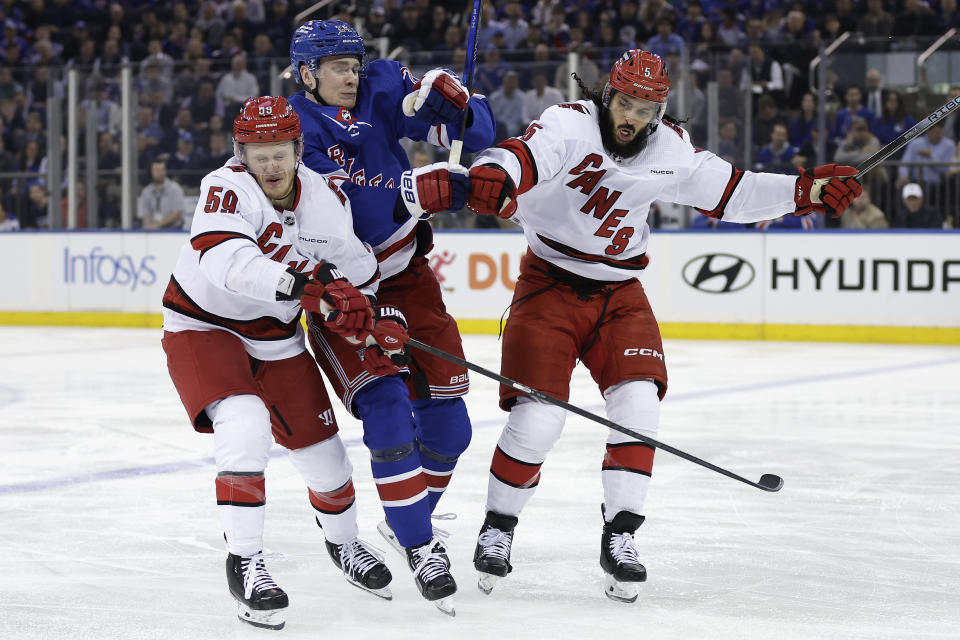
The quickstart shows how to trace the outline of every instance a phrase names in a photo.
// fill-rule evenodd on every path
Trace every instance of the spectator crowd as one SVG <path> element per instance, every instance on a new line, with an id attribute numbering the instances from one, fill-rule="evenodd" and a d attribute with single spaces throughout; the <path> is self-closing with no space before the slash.
<path id="1" fill-rule="evenodd" d="M 601 87 L 611 63 L 627 48 L 644 48 L 665 58 L 674 85 L 667 111 L 684 120 L 697 145 L 707 147 L 706 83 L 717 83 L 719 119 L 715 152 L 742 167 L 796 173 L 796 167 L 815 164 L 820 135 L 817 126 L 818 100 L 824 100 L 828 111 L 826 161 L 857 165 L 916 123 L 939 102 L 889 86 L 879 69 L 868 69 L 860 82 L 828 77 L 829 90 L 810 94 L 809 63 L 821 45 L 848 31 L 862 35 L 852 47 L 859 52 L 921 51 L 937 36 L 960 23 L 956 0 L 814 0 L 787 2 L 768 0 L 489 0 L 484 3 L 478 33 L 478 66 L 472 89 L 489 96 L 497 121 L 499 139 L 520 134 L 544 109 L 566 99 L 569 81 L 568 52 L 579 53 L 577 75 L 587 88 Z M 286 66 L 287 48 L 297 14 L 316 3 L 309 0 L 132 1 L 78 0 L 0 0 L 0 229 L 49 228 L 47 100 L 68 65 L 80 70 L 83 78 L 79 118 L 82 136 L 96 136 L 97 226 L 120 225 L 120 131 L 124 117 L 119 106 L 119 71 L 124 63 L 132 65 L 137 98 L 135 109 L 136 154 L 142 190 L 137 203 L 137 223 L 146 229 L 180 227 L 187 222 L 200 177 L 232 155 L 230 124 L 244 98 L 270 91 L 273 72 Z M 893 161 L 871 172 L 863 199 L 841 222 L 844 227 L 945 226 L 960 218 L 960 117 L 954 117 L 911 142 Z M 466 24 L 471 3 L 460 0 L 363 0 L 323 9 L 327 16 L 356 24 L 367 44 L 369 57 L 387 50 L 416 70 L 436 65 L 460 69 L 465 59 Z M 814 228 L 831 222 L 784 218 L 782 225 Z M 84 193 L 78 206 L 78 227 L 89 224 Z M 677 96 L 682 81 L 685 100 L 682 114 Z M 86 130 L 87 115 L 91 114 L 97 130 Z M 430 161 L 432 152 L 418 149 Z"/>

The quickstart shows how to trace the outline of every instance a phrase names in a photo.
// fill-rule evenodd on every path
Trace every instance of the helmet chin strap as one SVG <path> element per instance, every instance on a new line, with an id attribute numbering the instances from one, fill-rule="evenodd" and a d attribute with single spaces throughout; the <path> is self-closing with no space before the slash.
<path id="1" fill-rule="evenodd" d="M 323 106 L 330 106 L 324 101 L 320 95 L 319 90 L 319 80 L 314 76 L 315 83 L 314 87 L 309 90 L 311 94 L 314 98 L 317 103 Z"/>

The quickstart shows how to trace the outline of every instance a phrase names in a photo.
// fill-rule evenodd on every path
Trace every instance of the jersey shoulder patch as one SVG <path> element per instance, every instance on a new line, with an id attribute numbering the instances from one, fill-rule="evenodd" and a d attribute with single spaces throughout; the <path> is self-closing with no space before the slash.
<path id="1" fill-rule="evenodd" d="M 682 138 L 683 138 L 684 134 L 684 130 L 678 125 L 673 123 L 666 120 L 661 120 L 661 124 L 665 126 L 672 131 Z"/>
<path id="2" fill-rule="evenodd" d="M 576 101 L 572 103 L 558 103 L 556 106 L 563 109 L 571 109 L 577 112 L 582 114 L 586 114 L 587 112 L 584 106 Z"/>

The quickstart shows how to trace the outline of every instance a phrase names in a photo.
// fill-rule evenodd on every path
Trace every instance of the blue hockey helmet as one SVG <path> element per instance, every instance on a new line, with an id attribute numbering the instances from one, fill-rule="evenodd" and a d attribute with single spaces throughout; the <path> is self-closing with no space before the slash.
<path id="1" fill-rule="evenodd" d="M 353 27 L 343 21 L 335 20 L 311 20 L 298 27 L 292 36 L 290 48 L 290 59 L 296 81 L 301 83 L 300 66 L 305 64 L 312 73 L 317 73 L 319 59 L 333 56 L 350 55 L 355 56 L 362 61 L 365 51 L 362 38 Z"/>

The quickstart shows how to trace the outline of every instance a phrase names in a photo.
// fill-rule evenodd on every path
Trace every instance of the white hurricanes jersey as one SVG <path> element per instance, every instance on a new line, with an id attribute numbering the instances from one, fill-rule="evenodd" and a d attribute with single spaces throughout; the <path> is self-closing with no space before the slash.
<path id="1" fill-rule="evenodd" d="M 603 147 L 598 120 L 598 107 L 589 100 L 551 106 L 521 134 L 481 153 L 472 164 L 494 163 L 504 168 L 518 187 L 517 210 L 512 219 L 522 226 L 529 246 L 536 255 L 568 271 L 596 280 L 617 281 L 635 277 L 647 263 L 646 252 L 650 231 L 647 221 L 650 206 L 656 199 L 696 207 L 704 214 L 740 224 L 775 218 L 795 210 L 794 193 L 795 177 L 741 171 L 708 151 L 694 148 L 685 129 L 663 122 L 650 137 L 644 150 L 629 159 L 611 155 Z"/>
<path id="2" fill-rule="evenodd" d="M 278 211 L 254 179 L 234 157 L 223 166 L 207 175 L 201 183 L 199 200 L 192 222 L 190 241 L 181 250 L 164 298 L 164 330 L 171 331 L 225 329 L 239 336 L 252 356 L 265 361 L 291 357 L 305 350 L 298 301 L 276 301 L 276 289 L 288 266 L 307 274 L 322 260 L 335 264 L 354 285 L 368 293 L 374 292 L 379 273 L 374 253 L 354 235 L 348 200 L 321 176 L 300 164 L 297 174 L 297 198 L 290 210 Z"/>

